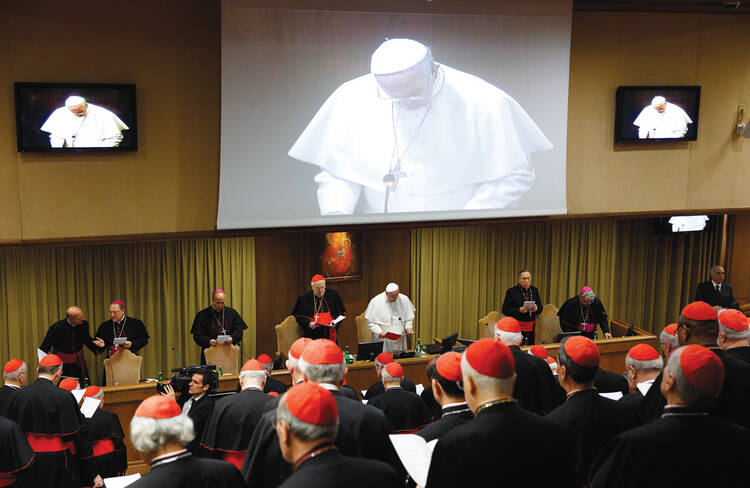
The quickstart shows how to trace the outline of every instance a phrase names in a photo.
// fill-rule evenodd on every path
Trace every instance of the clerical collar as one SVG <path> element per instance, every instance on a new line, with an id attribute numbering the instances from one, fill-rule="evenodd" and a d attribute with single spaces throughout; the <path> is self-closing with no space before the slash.
<path id="1" fill-rule="evenodd" d="M 21 387 L 17 385 L 14 385 L 9 383 L 5 383 L 5 387 L 6 386 L 16 389 L 20 389 Z"/>
<path id="2" fill-rule="evenodd" d="M 576 389 L 566 394 L 566 401 L 570 399 L 571 399 L 571 397 L 579 393 L 592 390 L 595 392 L 597 391 L 597 388 L 593 386 L 589 387 Z"/>
<path id="3" fill-rule="evenodd" d="M 330 391 L 339 391 L 339 387 L 333 384 L 329 383 L 318 383 L 318 385 Z"/>
<path id="4" fill-rule="evenodd" d="M 191 456 L 191 453 L 186 450 L 188 449 L 180 449 L 182 450 L 175 451 L 159 456 L 155 458 L 151 461 L 150 466 L 152 469 L 157 466 L 169 463 L 181 459 Z"/>
<path id="5" fill-rule="evenodd" d="M 489 400 L 480 405 L 474 415 L 477 416 L 483 411 L 491 407 L 503 404 L 514 403 L 518 401 L 514 398 L 510 397 L 495 399 Z"/>
<path id="6" fill-rule="evenodd" d="M 76 327 L 76 325 L 71 323 L 70 323 L 69 319 L 66 318 L 66 322 L 72 327 Z"/>
<path id="7" fill-rule="evenodd" d="M 442 406 L 442 416 L 444 417 L 450 415 L 460 414 L 471 411 L 468 407 L 466 402 L 458 402 L 454 403 L 447 404 Z"/>
<path id="8" fill-rule="evenodd" d="M 677 416 L 692 417 L 706 417 L 710 414 L 704 410 L 700 410 L 690 406 L 680 405 L 669 405 L 669 404 L 664 407 L 664 412 L 661 416 L 662 418 L 667 417 Z"/>
<path id="9" fill-rule="evenodd" d="M 396 385 L 394 386 L 390 386 L 386 388 L 386 390 L 397 389 L 401 389 L 401 386 L 400 385 Z"/>
<path id="10" fill-rule="evenodd" d="M 325 452 L 335 450 L 337 449 L 335 445 L 330 441 L 326 441 L 326 442 L 315 447 L 304 454 L 294 463 L 292 467 L 292 472 L 299 468 L 299 466 L 310 459 L 316 457 Z"/>
<path id="11" fill-rule="evenodd" d="M 250 390 L 261 391 L 263 390 L 259 387 L 255 386 L 249 386 L 241 389 L 243 390 L 241 391 L 248 391 Z"/>

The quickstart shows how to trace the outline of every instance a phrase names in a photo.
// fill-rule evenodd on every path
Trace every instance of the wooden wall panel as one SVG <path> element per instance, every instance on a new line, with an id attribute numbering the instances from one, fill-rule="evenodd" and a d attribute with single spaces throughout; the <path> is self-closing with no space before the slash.
<path id="1" fill-rule="evenodd" d="M 735 297 L 740 303 L 750 301 L 750 215 L 746 214 L 732 216 L 731 229 L 731 233 L 728 237 L 727 247 L 730 250 L 726 267 L 726 280 L 732 286 Z"/>

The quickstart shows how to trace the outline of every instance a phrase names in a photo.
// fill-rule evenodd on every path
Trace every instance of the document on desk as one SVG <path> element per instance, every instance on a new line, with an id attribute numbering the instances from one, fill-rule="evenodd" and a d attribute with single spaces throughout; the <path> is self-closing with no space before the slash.
<path id="1" fill-rule="evenodd" d="M 103 480 L 105 488 L 124 488 L 141 478 L 141 474 L 137 473 L 132 475 L 108 478 L 104 478 Z"/>
<path id="2" fill-rule="evenodd" d="M 389 437 L 403 465 L 412 479 L 420 486 L 425 487 L 426 483 L 433 451 L 438 439 L 427 442 L 420 436 L 413 434 L 391 434 Z"/>

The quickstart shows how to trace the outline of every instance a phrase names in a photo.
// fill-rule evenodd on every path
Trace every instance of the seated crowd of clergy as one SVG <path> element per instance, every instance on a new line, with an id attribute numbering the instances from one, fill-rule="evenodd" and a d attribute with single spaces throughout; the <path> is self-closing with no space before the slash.
<path id="1" fill-rule="evenodd" d="M 750 440 L 750 320 L 739 311 L 696 300 L 683 308 L 676 323 L 666 326 L 659 336 L 663 355 L 643 342 L 629 349 L 621 375 L 600 368 L 600 350 L 586 330 L 562 340 L 555 359 L 540 345 L 523 352 L 519 345 L 529 341 L 528 326 L 510 315 L 495 323 L 494 338 L 479 339 L 461 353 L 450 351 L 431 359 L 426 370 L 427 388 L 418 396 L 414 384 L 423 378 L 405 378 L 402 366 L 386 351 L 377 356 L 374 364 L 380 380 L 368 389 L 363 399 L 345 383 L 347 364 L 330 325 L 334 314 L 343 311 L 314 276 L 309 297 L 301 296 L 296 307 L 310 332 L 322 337 L 304 337 L 291 344 L 285 364 L 291 378 L 291 387 L 278 382 L 269 390 L 271 358 L 264 354 L 242 365 L 238 391 L 214 401 L 206 373 L 193 373 L 187 393 L 179 396 L 168 385 L 162 394 L 149 397 L 139 405 L 129 427 L 129 440 L 151 469 L 131 487 L 361 487 L 552 486 L 649 486 L 665 483 L 671 486 L 745 486 L 744 449 Z M 26 386 L 27 363 L 12 359 L 4 366 L 4 385 L 0 390 L 0 487 L 100 487 L 106 479 L 123 475 L 128 470 L 124 434 L 116 414 L 83 407 L 90 399 L 103 401 L 103 390 L 96 386 L 83 387 L 75 378 L 63 378 L 67 360 L 53 352 L 40 359 L 35 381 Z M 238 318 L 224 307 L 224 291 L 216 290 L 206 320 L 207 329 L 237 342 Z M 399 450 L 400 440 L 415 435 L 422 443 L 435 441 L 434 449 L 421 454 Z M 135 322 L 123 315 L 114 319 L 113 337 L 122 336 L 122 327 Z M 397 300 L 398 286 L 383 293 L 386 310 Z M 205 348 L 214 345 L 216 334 L 207 333 L 195 341 Z M 414 307 L 398 308 L 400 325 Z M 385 321 L 372 330 L 379 337 L 390 325 Z M 519 273 L 519 288 L 526 281 L 525 270 Z M 114 312 L 124 311 L 124 304 L 113 303 Z M 592 298 L 585 288 L 576 299 Z M 199 317 L 192 332 L 201 336 Z"/>

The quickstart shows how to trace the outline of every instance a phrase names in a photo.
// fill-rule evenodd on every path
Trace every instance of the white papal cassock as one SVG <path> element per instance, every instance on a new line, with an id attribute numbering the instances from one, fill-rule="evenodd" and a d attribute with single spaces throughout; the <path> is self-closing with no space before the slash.
<path id="1" fill-rule="evenodd" d="M 666 101 L 664 113 L 660 113 L 651 105 L 645 107 L 634 121 L 633 124 L 639 128 L 639 138 L 643 139 L 650 138 L 680 138 L 684 137 L 688 129 L 687 124 L 693 123 L 691 119 L 683 109 L 677 105 Z"/>
<path id="2" fill-rule="evenodd" d="M 415 308 L 408 296 L 400 293 L 394 302 L 389 302 L 385 291 L 370 300 L 364 315 L 369 328 L 373 335 L 373 340 L 378 340 L 378 334 L 391 332 L 403 336 L 395 342 L 385 338 L 383 351 L 406 351 L 406 329 L 412 329 Z"/>
<path id="3" fill-rule="evenodd" d="M 39 130 L 50 133 L 51 147 L 117 147 L 123 139 L 121 131 L 130 129 L 119 117 L 109 110 L 87 102 L 86 107 L 87 112 L 85 116 L 78 117 L 66 107 L 59 108 L 54 111 Z"/>

